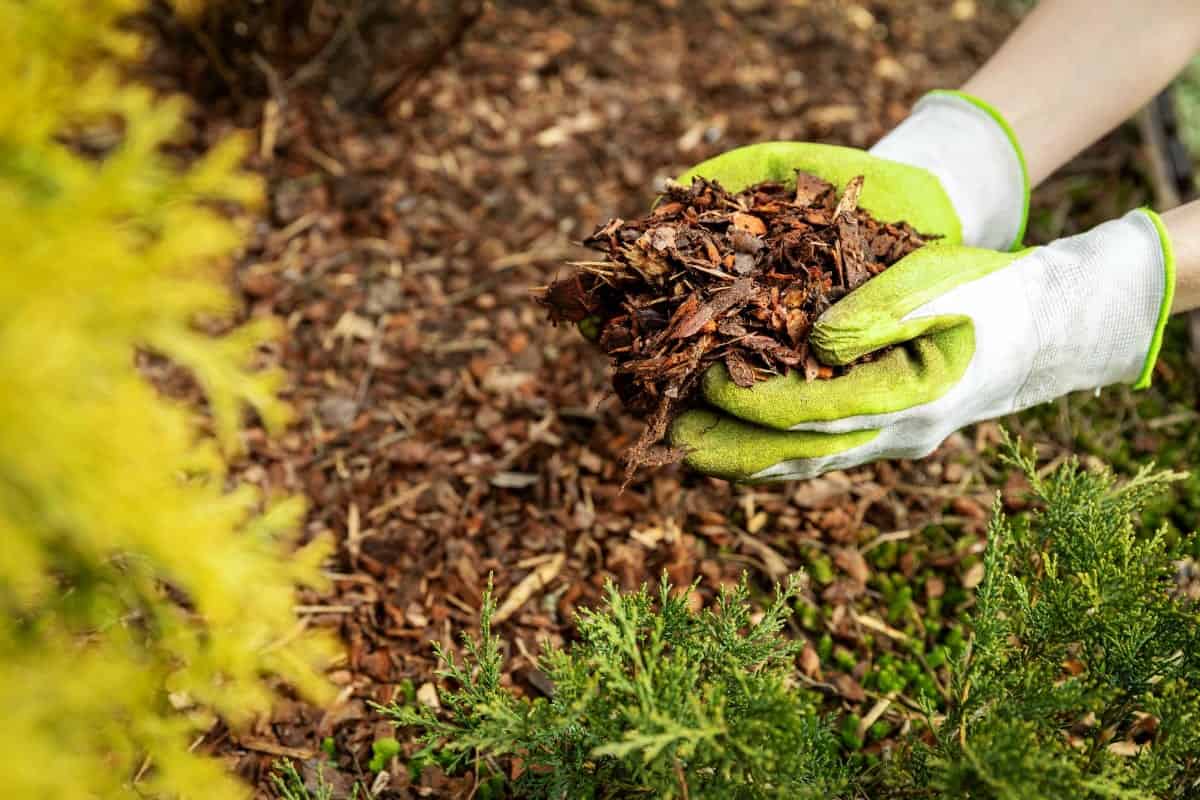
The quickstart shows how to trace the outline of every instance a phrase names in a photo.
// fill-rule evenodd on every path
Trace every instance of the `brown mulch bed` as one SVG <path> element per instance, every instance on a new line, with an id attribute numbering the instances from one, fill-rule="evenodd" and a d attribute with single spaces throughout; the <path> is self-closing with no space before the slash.
<path id="1" fill-rule="evenodd" d="M 237 127 L 253 131 L 252 167 L 269 181 L 269 206 L 235 272 L 250 315 L 275 314 L 287 321 L 288 336 L 274 355 L 289 371 L 298 424 L 275 442 L 252 428 L 242 479 L 309 498 L 308 531 L 332 531 L 339 543 L 329 595 L 308 594 L 298 612 L 310 626 L 334 629 L 346 643 L 346 658 L 330 672 L 342 695 L 329 710 L 290 702 L 246 733 L 214 728 L 201 744 L 269 796 L 267 774 L 278 756 L 314 763 L 324 736 L 335 740 L 338 787 L 360 778 L 382 798 L 469 796 L 471 778 L 449 780 L 429 770 L 413 785 L 402 758 L 380 777 L 367 772 L 371 741 L 394 731 L 366 706 L 414 690 L 423 698 L 434 678 L 430 639 L 452 644 L 460 630 L 472 630 L 489 573 L 501 600 L 536 572 L 529 598 L 498 629 L 509 645 L 508 680 L 531 695 L 547 688 L 531 662 L 542 642 L 568 639 L 575 608 L 595 602 L 606 578 L 630 589 L 665 572 L 680 586 L 702 577 L 697 604 L 746 570 L 759 588 L 802 567 L 832 566 L 808 594 L 836 648 L 857 654 L 854 667 L 804 658 L 804 678 L 827 697 L 830 711 L 868 709 L 878 700 L 860 686 L 873 657 L 901 640 L 882 593 L 869 585 L 879 551 L 898 542 L 911 545 L 890 568 L 920 586 L 916 602 L 977 581 L 989 482 L 1000 479 L 975 457 L 996 439 L 992 424 L 955 435 L 928 461 L 883 463 L 798 484 L 742 489 L 670 466 L 639 476 L 622 492 L 621 456 L 641 430 L 614 396 L 605 359 L 569 326 L 550 328 L 530 289 L 558 278 L 564 261 L 589 257 L 578 243 L 606 219 L 641 217 L 668 177 L 731 147 L 775 138 L 868 146 L 899 121 L 925 89 L 959 85 L 1011 28 L 1013 17 L 981 2 L 836 2 L 557 0 L 552 2 L 312 4 L 284 21 L 259 15 L 240 28 L 223 16 L 198 33 L 157 18 L 162 44 L 148 65 L 161 88 L 192 92 L 204 112 L 195 118 L 199 140 L 210 141 Z M 884 715 L 904 725 L 899 702 Z"/>

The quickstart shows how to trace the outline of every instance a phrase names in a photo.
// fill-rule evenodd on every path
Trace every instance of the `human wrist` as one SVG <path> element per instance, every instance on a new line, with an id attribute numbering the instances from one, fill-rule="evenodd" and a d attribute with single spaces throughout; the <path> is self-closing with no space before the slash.
<path id="1" fill-rule="evenodd" d="M 1008 125 L 997 111 L 979 99 L 959 92 L 938 91 L 929 93 L 918 101 L 909 117 L 870 149 L 873 155 L 923 168 L 937 177 L 959 216 L 965 244 L 992 249 L 1009 250 L 1020 245 L 1028 212 L 1029 181 L 1020 146 Z"/>
<path id="2" fill-rule="evenodd" d="M 1171 313 L 1178 313 L 1190 311 L 1200 308 L 1200 199 L 1164 212 L 1161 216 L 1173 255 L 1175 267 L 1175 289 L 1172 302 Z"/>

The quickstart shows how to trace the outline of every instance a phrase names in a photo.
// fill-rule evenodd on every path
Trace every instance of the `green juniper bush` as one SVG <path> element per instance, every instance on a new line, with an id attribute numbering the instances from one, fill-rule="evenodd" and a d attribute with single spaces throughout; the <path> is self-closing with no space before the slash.
<path id="1" fill-rule="evenodd" d="M 1006 460 L 1028 476 L 1037 511 L 1014 517 L 994 508 L 982 582 L 967 621 L 972 633 L 960 656 L 949 661 L 949 691 L 944 699 L 924 701 L 925 709 L 882 762 L 872 767 L 843 747 L 837 720 L 823 717 L 819 699 L 794 681 L 798 643 L 781 635 L 800 584 L 795 578 L 779 589 L 761 617 L 753 617 L 747 584 L 721 591 L 713 607 L 696 613 L 669 584 L 625 594 L 609 584 L 602 607 L 579 613 L 576 642 L 566 649 L 548 648 L 538 663 L 555 688 L 549 698 L 525 699 L 500 686 L 502 650 L 490 624 L 495 608 L 490 590 L 485 596 L 479 640 L 464 637 L 465 663 L 437 647 L 449 688 L 441 691 L 442 712 L 421 705 L 395 704 L 383 710 L 401 727 L 416 727 L 424 744 L 412 766 L 435 763 L 450 771 L 472 768 L 485 777 L 481 796 L 528 798 L 1021 798 L 1200 798 L 1200 633 L 1196 605 L 1177 591 L 1175 563 L 1184 544 L 1139 527 L 1142 504 L 1181 475 L 1145 470 L 1120 486 L 1108 471 L 1087 471 L 1072 460 L 1041 478 L 1030 455 L 1009 444 Z M 511 780 L 514 758 L 522 765 Z"/>

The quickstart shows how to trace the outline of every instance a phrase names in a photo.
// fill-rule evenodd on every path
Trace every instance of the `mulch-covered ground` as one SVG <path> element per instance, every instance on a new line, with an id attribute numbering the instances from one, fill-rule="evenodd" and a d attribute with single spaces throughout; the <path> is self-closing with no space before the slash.
<path id="1" fill-rule="evenodd" d="M 381 798 L 470 796 L 472 778 L 449 780 L 429 769 L 414 783 L 401 756 L 378 776 L 367 769 L 372 740 L 395 734 L 366 703 L 433 698 L 431 639 L 449 643 L 474 626 L 487 576 L 514 610 L 498 628 L 509 644 L 508 679 L 531 695 L 549 688 L 532 663 L 542 642 L 569 640 L 574 609 L 595 602 L 606 579 L 631 589 L 666 572 L 677 586 L 700 580 L 696 604 L 746 571 L 757 588 L 804 567 L 811 576 L 808 600 L 793 629 L 812 644 L 797 670 L 836 713 L 873 714 L 898 732 L 917 701 L 911 692 L 885 701 L 874 676 L 884 655 L 923 640 L 926 651 L 957 646 L 956 620 L 979 580 L 987 510 L 997 488 L 1015 508 L 1022 494 L 985 454 L 998 440 L 994 423 L 956 434 L 929 460 L 880 464 L 797 484 L 743 489 L 671 466 L 642 472 L 623 492 L 620 458 L 641 430 L 611 391 L 605 358 L 568 326 L 550 327 L 532 292 L 565 272 L 564 261 L 588 256 L 577 243 L 607 218 L 643 215 L 665 179 L 730 147 L 776 138 L 868 146 L 897 123 L 924 90 L 958 86 L 1012 28 L 1013 13 L 982 0 L 839 3 L 825 0 L 589 0 L 335 3 L 329 0 L 273 17 L 270 3 L 224 12 L 195 31 L 160 15 L 149 77 L 163 88 L 193 93 L 199 140 L 246 128 L 254 141 L 250 165 L 268 180 L 270 202 L 235 273 L 250 312 L 285 318 L 289 334 L 275 355 L 289 371 L 298 424 L 274 442 L 252 429 L 243 479 L 310 499 L 309 532 L 331 531 L 339 543 L 328 593 L 307 595 L 299 612 L 310 626 L 336 630 L 347 654 L 329 675 L 342 694 L 328 710 L 290 702 L 246 733 L 216 728 L 201 743 L 267 795 L 271 762 L 286 755 L 312 769 L 332 736 L 337 794 L 359 779 Z M 1035 230 L 1056 234 L 1071 230 L 1082 207 L 1103 218 L 1137 204 L 1139 197 L 1094 198 L 1079 176 L 1113 180 L 1131 168 L 1134 145 L 1108 141 L 1040 195 Z M 890 734 L 877 727 L 864 748 L 879 749 Z M 940 691 L 934 666 L 926 690 Z"/>

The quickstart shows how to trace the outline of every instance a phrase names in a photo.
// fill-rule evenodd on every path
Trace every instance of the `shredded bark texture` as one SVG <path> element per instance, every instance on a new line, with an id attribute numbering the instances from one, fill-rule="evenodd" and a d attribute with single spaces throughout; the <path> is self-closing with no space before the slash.
<path id="1" fill-rule="evenodd" d="M 614 363 L 614 388 L 627 408 L 648 420 L 645 430 L 626 455 L 627 478 L 639 467 L 659 465 L 678 459 L 683 453 L 660 445 L 673 418 L 686 406 L 706 368 L 722 361 L 735 384 L 745 387 L 792 369 L 802 370 L 807 380 L 833 377 L 839 370 L 820 364 L 808 350 L 811 324 L 836 301 L 929 240 L 905 223 L 881 223 L 857 205 L 864 177 L 851 179 L 839 197 L 835 186 L 815 176 L 798 171 L 795 187 L 766 181 L 732 195 L 715 182 L 696 178 L 690 187 L 672 183 L 652 214 L 634 221 L 610 220 L 583 243 L 605 254 L 604 261 L 573 262 L 574 273 L 548 287 L 541 299 L 553 321 L 579 322 Z"/>

